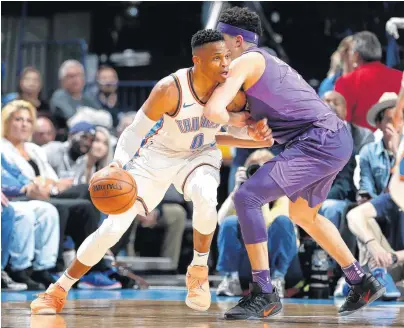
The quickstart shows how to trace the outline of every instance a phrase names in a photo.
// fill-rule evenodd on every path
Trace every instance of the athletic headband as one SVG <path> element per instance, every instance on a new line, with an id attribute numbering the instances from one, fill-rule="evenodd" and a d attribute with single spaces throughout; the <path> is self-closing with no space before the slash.
<path id="1" fill-rule="evenodd" d="M 219 22 L 216 29 L 221 32 L 233 36 L 241 35 L 247 43 L 248 42 L 253 43 L 257 45 L 258 43 L 259 37 L 256 33 L 240 28 L 230 25 L 225 23 Z"/>

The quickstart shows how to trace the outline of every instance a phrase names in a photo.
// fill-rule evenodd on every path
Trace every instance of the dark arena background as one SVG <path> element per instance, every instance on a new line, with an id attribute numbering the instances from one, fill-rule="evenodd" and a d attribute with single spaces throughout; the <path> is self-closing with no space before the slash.
<path id="1" fill-rule="evenodd" d="M 1 327 L 17 328 L 164 327 L 210 328 L 221 327 L 404 327 L 404 222 L 403 203 L 390 196 L 395 165 L 399 162 L 404 143 L 402 128 L 392 133 L 393 109 L 402 110 L 404 94 L 404 2 L 386 2 L 221 1 L 1 1 L 2 201 L 1 230 Z M 272 281 L 281 295 L 283 306 L 282 314 L 261 320 L 226 321 L 223 314 L 247 294 L 252 280 L 250 264 L 233 203 L 234 192 L 263 164 L 261 157 L 278 155 L 283 145 L 276 145 L 246 162 L 256 150 L 219 146 L 223 156 L 217 206 L 219 222 L 214 235 L 208 261 L 212 305 L 207 312 L 198 312 L 186 307 L 186 273 L 194 255 L 192 218 L 194 205 L 171 185 L 161 203 L 149 215 L 136 218 L 117 244 L 110 248 L 104 258 L 73 286 L 63 311 L 56 315 L 31 315 L 30 303 L 60 277 L 74 259 L 79 245 L 108 218 L 93 206 L 88 188 L 92 174 L 110 165 L 120 135 L 128 127 L 158 81 L 182 68 L 193 67 L 191 38 L 199 30 L 216 28 L 221 12 L 235 6 L 246 7 L 258 14 L 263 30 L 258 46 L 294 68 L 348 126 L 353 137 L 354 151 L 348 163 L 338 175 L 319 212 L 335 225 L 353 254 L 387 289 L 382 297 L 367 308 L 346 317 L 338 316 L 338 310 L 350 290 L 339 265 L 308 234 L 289 219 L 289 201 L 285 196 L 263 207 L 269 238 L 268 242 Z M 159 130 L 153 128 L 148 137 Z M 363 209 L 366 203 L 372 212 Z"/>

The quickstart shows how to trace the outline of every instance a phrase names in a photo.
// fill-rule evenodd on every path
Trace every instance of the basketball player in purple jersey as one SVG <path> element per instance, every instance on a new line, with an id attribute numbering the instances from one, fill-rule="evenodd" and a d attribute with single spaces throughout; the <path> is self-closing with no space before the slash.
<path id="1" fill-rule="evenodd" d="M 273 201 L 286 194 L 291 199 L 290 212 L 291 219 L 313 237 L 315 241 L 335 259 L 341 266 L 351 287 L 348 297 L 338 312 L 341 316 L 355 312 L 377 299 L 385 292 L 385 288 L 369 273 L 365 273 L 343 241 L 338 231 L 330 221 L 318 214 L 318 209 L 326 198 L 335 177 L 344 166 L 352 154 L 353 144 L 352 138 L 345 125 L 317 95 L 313 89 L 302 79 L 300 75 L 285 63 L 257 47 L 259 36 L 262 32 L 260 20 L 257 14 L 246 8 L 235 7 L 224 11 L 221 15 L 217 28 L 222 33 L 234 60 L 231 65 L 227 80 L 215 90 L 205 108 L 205 114 L 209 120 L 219 124 L 228 124 L 229 116 L 226 107 L 241 88 L 246 92 L 250 113 L 255 120 L 267 118 L 274 140 L 286 147 L 283 152 L 260 168 L 239 190 L 235 195 L 235 204 L 244 240 L 252 267 L 253 279 L 250 295 L 245 297 L 234 307 L 225 313 L 225 318 L 232 319 L 264 318 L 279 313 L 282 307 L 278 294 L 271 284 L 268 259 L 267 236 L 264 219 L 261 210 L 262 205 Z"/>

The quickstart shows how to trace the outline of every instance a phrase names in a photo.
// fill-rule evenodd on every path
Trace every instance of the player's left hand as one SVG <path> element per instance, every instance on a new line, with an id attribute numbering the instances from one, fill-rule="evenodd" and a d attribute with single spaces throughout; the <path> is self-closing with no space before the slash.
<path id="1" fill-rule="evenodd" d="M 251 138 L 256 141 L 262 141 L 266 140 L 268 141 L 272 140 L 273 141 L 272 131 L 268 125 L 267 122 L 268 122 L 266 117 L 257 122 L 249 125 L 248 129 L 248 133 Z"/>

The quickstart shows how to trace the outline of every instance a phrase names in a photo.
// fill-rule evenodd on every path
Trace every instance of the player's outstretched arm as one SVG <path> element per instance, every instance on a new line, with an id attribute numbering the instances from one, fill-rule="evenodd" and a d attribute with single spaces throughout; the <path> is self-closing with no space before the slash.
<path id="1" fill-rule="evenodd" d="M 269 140 L 257 141 L 253 140 L 241 139 L 234 138 L 234 137 L 225 133 L 221 133 L 216 135 L 216 141 L 218 145 L 234 147 L 241 148 L 264 148 L 271 147 L 274 143 L 273 139 Z"/>
<path id="2" fill-rule="evenodd" d="M 121 167 L 126 164 L 139 149 L 143 138 L 154 126 L 162 117 L 166 113 L 172 113 L 176 111 L 178 103 L 178 90 L 175 84 L 173 77 L 169 76 L 158 82 L 151 92 L 148 98 L 137 113 L 131 125 L 126 128 L 121 135 L 118 141 L 114 157 L 114 162 L 113 166 L 119 166 Z"/>

